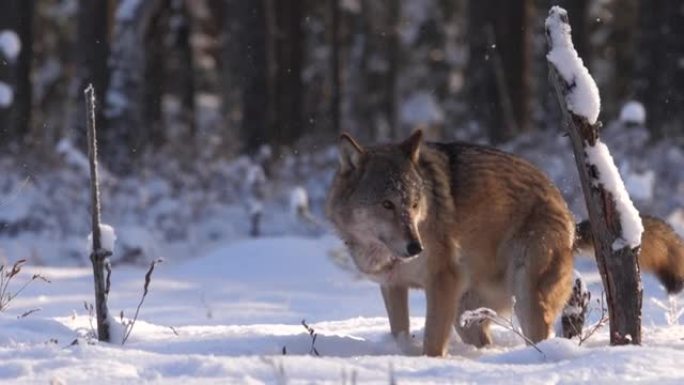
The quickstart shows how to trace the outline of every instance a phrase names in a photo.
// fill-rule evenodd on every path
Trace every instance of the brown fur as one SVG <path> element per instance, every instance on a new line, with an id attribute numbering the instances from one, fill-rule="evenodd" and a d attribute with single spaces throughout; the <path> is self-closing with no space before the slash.
<path id="1" fill-rule="evenodd" d="M 425 288 L 427 307 L 424 344 L 424 354 L 435 356 L 446 355 L 450 333 L 454 324 L 464 342 L 480 346 L 491 342 L 487 323 L 464 328 L 459 325 L 459 315 L 465 310 L 486 306 L 502 313 L 511 310 L 511 297 L 516 297 L 515 312 L 527 337 L 536 342 L 548 337 L 553 322 L 570 294 L 572 269 L 572 241 L 574 237 L 574 221 L 559 191 L 541 171 L 521 158 L 492 148 L 462 143 L 436 144 L 421 144 L 421 135 L 419 131 L 402 143 L 363 148 L 347 135 L 343 136 L 340 145 L 340 166 L 328 195 L 327 214 L 347 244 L 358 269 L 380 283 L 393 335 L 409 333 L 407 293 L 409 287 Z M 403 246 L 416 240 L 425 250 L 416 257 L 409 257 Z"/>
<path id="2" fill-rule="evenodd" d="M 639 258 L 640 269 L 654 274 L 663 285 L 669 294 L 675 294 L 681 292 L 684 285 L 684 242 L 669 225 L 662 220 L 653 216 L 642 215 L 644 230 Z M 593 239 L 589 221 L 585 220 L 577 225 L 575 249 L 593 252 Z"/>

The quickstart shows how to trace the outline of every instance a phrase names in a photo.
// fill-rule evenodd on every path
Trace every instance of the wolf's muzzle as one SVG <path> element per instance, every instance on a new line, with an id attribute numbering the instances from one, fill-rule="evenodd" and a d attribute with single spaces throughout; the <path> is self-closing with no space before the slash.
<path id="1" fill-rule="evenodd" d="M 409 242 L 406 248 L 407 256 L 410 257 L 414 256 L 422 252 L 423 251 L 423 247 L 421 243 L 417 241 L 411 241 L 413 242 Z"/>

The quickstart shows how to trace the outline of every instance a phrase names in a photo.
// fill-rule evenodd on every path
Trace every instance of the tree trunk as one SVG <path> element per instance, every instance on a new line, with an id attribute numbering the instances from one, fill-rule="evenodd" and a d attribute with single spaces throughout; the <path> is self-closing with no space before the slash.
<path id="1" fill-rule="evenodd" d="M 668 1 L 649 1 L 641 0 L 639 6 L 638 12 L 640 31 L 638 42 L 637 71 L 636 93 L 639 100 L 644 102 L 647 112 L 648 126 L 652 133 L 654 139 L 670 136 L 681 135 L 684 122 L 684 113 L 681 108 L 684 102 L 684 68 L 681 64 L 681 59 L 684 55 L 684 41 L 681 37 L 684 32 L 684 16 L 681 11 L 681 6 L 678 2 Z"/>
<path id="2" fill-rule="evenodd" d="M 642 288 L 639 274 L 638 257 L 639 247 L 632 249 L 629 245 L 616 249 L 612 246 L 622 235 L 620 215 L 627 215 L 617 210 L 615 198 L 599 179 L 600 173 L 604 171 L 590 161 L 587 156 L 588 148 L 600 144 L 599 135 L 600 122 L 591 125 L 586 119 L 569 111 L 566 99 L 577 85 L 568 83 L 561 77 L 553 64 L 549 61 L 550 79 L 555 89 L 572 144 L 592 229 L 597 262 L 602 278 L 606 295 L 610 319 L 610 340 L 612 345 L 641 344 L 641 320 Z M 567 14 L 559 13 L 561 22 L 568 23 Z M 553 49 L 553 41 L 549 39 L 549 50 Z"/>
<path id="3" fill-rule="evenodd" d="M 591 53 L 585 57 L 585 63 L 589 63 L 590 68 L 596 72 L 595 80 L 602 92 L 602 111 L 604 116 L 617 117 L 623 103 L 633 97 L 634 63 L 636 58 L 635 45 L 635 39 L 639 32 L 636 27 L 637 21 L 637 0 L 622 0 L 618 2 L 600 2 L 590 7 L 591 13 L 586 15 L 587 19 L 592 21 L 589 25 L 589 35 L 587 51 Z M 579 18 L 570 13 L 574 20 Z M 579 26 L 583 27 L 581 22 Z"/>
<path id="4" fill-rule="evenodd" d="M 146 21 L 147 25 L 144 31 L 143 44 L 145 53 L 143 87 L 143 126 L 138 128 L 131 144 L 138 152 L 148 146 L 160 147 L 167 141 L 163 127 L 163 116 L 162 101 L 166 77 L 165 73 L 167 69 L 165 39 L 168 32 L 170 4 L 171 0 L 165 0 L 160 3 L 160 6 L 151 13 L 151 17 Z"/>
<path id="5" fill-rule="evenodd" d="M 32 103 L 30 75 L 31 67 L 33 38 L 32 25 L 35 1 L 31 0 L 1 0 L 0 5 L 0 30 L 19 40 L 19 51 L 15 57 L 13 52 L 0 52 L 0 82 L 3 88 L 0 103 L 0 143 L 6 144 L 12 141 L 21 143 L 25 140 L 30 128 L 30 115 Z"/>
<path id="6" fill-rule="evenodd" d="M 329 0 L 330 6 L 330 43 L 331 53 L 330 57 L 331 85 L 331 92 L 332 94 L 330 108 L 332 132 L 336 134 L 341 132 L 340 120 L 341 102 L 341 84 L 340 61 L 340 43 L 339 38 L 340 12 L 338 4 L 338 0 Z"/>
<path id="7" fill-rule="evenodd" d="M 301 24 L 302 20 L 302 2 L 298 0 L 274 0 L 272 4 L 273 29 L 269 31 L 273 56 L 269 58 L 274 67 L 273 89 L 272 93 L 274 106 L 274 119 L 272 129 L 277 144 L 286 145 L 294 143 L 301 135 L 303 131 L 302 112 L 302 101 L 303 87 L 301 77 L 302 67 L 304 38 Z"/>
<path id="8" fill-rule="evenodd" d="M 244 111 L 242 98 L 244 94 L 243 90 L 246 79 L 243 75 L 244 67 L 243 60 L 235 60 L 245 55 L 245 44 L 243 38 L 246 33 L 247 11 L 246 2 L 239 0 L 210 0 L 209 4 L 216 17 L 217 26 L 220 30 L 221 43 L 217 58 L 219 73 L 219 85 L 223 114 L 226 124 L 226 128 L 222 133 L 223 142 L 227 147 L 227 151 L 238 151 L 242 149 L 242 142 L 236 139 L 245 138 L 249 135 L 242 130 L 243 115 Z"/>
<path id="9" fill-rule="evenodd" d="M 180 100 L 180 114 L 179 119 L 186 130 L 187 137 L 194 137 L 195 131 L 195 88 L 193 58 L 190 42 L 190 17 L 185 0 L 171 0 L 168 28 L 169 40 L 165 47 L 168 51 L 166 65 L 168 69 L 165 73 L 165 79 L 164 83 L 167 87 L 166 91 Z"/>
<path id="10" fill-rule="evenodd" d="M 396 136 L 394 132 L 396 126 L 396 86 L 398 46 L 398 26 L 400 9 L 398 0 L 385 0 L 381 1 L 361 0 L 361 12 L 359 16 L 362 20 L 362 41 L 363 47 L 360 72 L 361 82 L 356 104 L 359 111 L 359 125 L 362 130 L 358 136 L 363 139 L 377 141 L 388 140 Z"/>
<path id="11" fill-rule="evenodd" d="M 105 115 L 109 122 L 108 129 L 104 134 L 108 143 L 118 143 L 103 153 L 103 157 L 107 162 L 110 170 L 119 173 L 129 172 L 145 145 L 151 142 L 158 145 L 164 141 L 165 137 L 161 124 L 161 98 L 164 69 L 161 57 L 161 42 L 159 25 L 161 17 L 168 17 L 169 0 L 147 0 L 136 3 L 134 7 L 118 8 L 115 17 L 114 30 L 109 61 L 110 79 L 105 101 Z"/>
<path id="12" fill-rule="evenodd" d="M 490 140 L 495 143 L 511 139 L 517 130 L 525 131 L 531 129 L 531 104 L 532 50 L 531 41 L 533 5 L 532 0 L 483 0 L 469 2 L 468 35 L 470 50 L 466 81 L 471 103 L 471 109 L 476 119 L 489 133 Z M 486 30 L 488 25 L 492 25 L 494 30 L 494 45 Z M 501 120 L 512 113 L 505 114 L 510 103 L 514 120 Z M 505 83 L 497 80 L 497 72 L 505 76 Z M 493 61 L 492 52 L 500 58 L 501 66 L 497 65 L 498 59 Z M 495 8 L 500 12 L 492 12 Z"/>
<path id="13" fill-rule="evenodd" d="M 73 119 L 80 148 L 85 148 L 86 136 L 86 125 L 83 117 L 85 113 L 84 106 L 81 102 L 82 92 L 91 83 L 94 87 L 98 103 L 104 101 L 109 80 L 109 73 L 107 60 L 109 56 L 110 10 L 108 6 L 103 6 L 102 1 L 80 0 L 78 10 L 77 47 L 76 51 L 77 59 L 77 80 L 78 90 L 75 94 L 77 98 L 75 119 Z M 102 109 L 96 108 L 96 119 L 101 129 L 105 130 L 106 124 Z M 106 149 L 111 146 L 106 140 L 102 140 L 101 146 Z"/>
<path id="14" fill-rule="evenodd" d="M 269 111 L 270 107 L 268 94 L 269 90 L 268 83 L 269 75 L 268 68 L 267 47 L 266 0 L 240 2 L 234 6 L 240 9 L 240 13 L 244 18 L 244 27 L 241 31 L 241 51 L 243 56 L 241 60 L 242 90 L 242 136 L 248 152 L 254 152 L 263 144 L 268 143 L 269 124 L 271 120 Z"/>

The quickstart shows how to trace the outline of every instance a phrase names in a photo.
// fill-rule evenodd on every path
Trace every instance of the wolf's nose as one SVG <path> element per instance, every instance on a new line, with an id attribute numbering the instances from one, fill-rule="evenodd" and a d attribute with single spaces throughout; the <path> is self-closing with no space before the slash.
<path id="1" fill-rule="evenodd" d="M 420 242 L 414 241 L 413 241 L 409 243 L 408 244 L 406 249 L 408 256 L 414 256 L 418 254 L 423 251 L 423 247 Z"/>

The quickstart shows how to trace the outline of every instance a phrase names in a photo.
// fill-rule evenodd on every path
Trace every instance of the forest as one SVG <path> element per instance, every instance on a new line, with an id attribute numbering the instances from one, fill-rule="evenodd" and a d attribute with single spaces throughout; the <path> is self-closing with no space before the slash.
<path id="1" fill-rule="evenodd" d="M 10 383 L 91 384 L 95 372 L 103 385 L 123 383 L 376 384 L 507 383 L 680 383 L 684 377 L 684 328 L 680 325 L 684 279 L 684 23 L 684 2 L 677 0 L 0 0 L 0 381 Z M 360 268 L 325 205 L 336 174 L 344 165 L 344 132 L 364 146 L 416 138 L 431 142 L 456 141 L 495 147 L 530 161 L 557 187 L 575 225 L 573 290 L 548 339 L 528 340 L 512 296 L 511 315 L 484 307 L 466 310 L 449 328 L 491 324 L 491 347 L 477 349 L 452 330 L 444 359 L 424 357 L 428 331 L 426 290 L 403 293 L 411 333 L 397 337 L 391 324 L 387 290 Z M 599 217 L 607 222 L 592 233 L 618 237 L 593 240 L 595 253 L 575 248 L 585 226 Z M 654 249 L 671 259 L 666 262 L 642 259 L 640 252 Z M 582 316 L 573 336 L 565 335 L 567 316 Z M 614 333 L 614 322 L 638 325 L 637 333 Z M 646 241 L 648 226 L 657 226 L 662 239 Z M 94 121 L 85 90 L 94 86 Z M 633 275 L 615 285 L 622 267 Z M 554 36 L 570 23 L 571 36 Z M 551 53 L 559 46 L 568 50 L 555 58 Z M 599 119 L 580 112 L 588 107 Z"/>
<path id="2" fill-rule="evenodd" d="M 84 151 L 83 88 L 93 82 L 98 96 L 98 123 L 104 133 L 100 143 L 109 169 L 128 174 L 146 155 L 162 151 L 187 154 L 201 152 L 210 157 L 233 157 L 240 153 L 255 154 L 260 146 L 268 145 L 277 152 L 299 151 L 335 141 L 338 131 L 349 131 L 370 142 L 396 139 L 421 126 L 433 140 L 458 138 L 503 143 L 524 133 L 556 129 L 559 115 L 548 84 L 543 33 L 543 15 L 552 4 L 563 5 L 571 14 L 574 44 L 596 79 L 602 95 L 603 120 L 613 120 L 625 102 L 638 99 L 646 107 L 651 140 L 679 138 L 682 132 L 682 68 L 684 16 L 679 1 L 656 1 L 424 0 L 356 0 L 300 1 L 178 0 L 40 1 L 4 0 L 1 7 L 3 102 L 0 108 L 1 145 L 8 151 L 36 151 L 48 158 L 61 138 L 71 138 Z"/>

